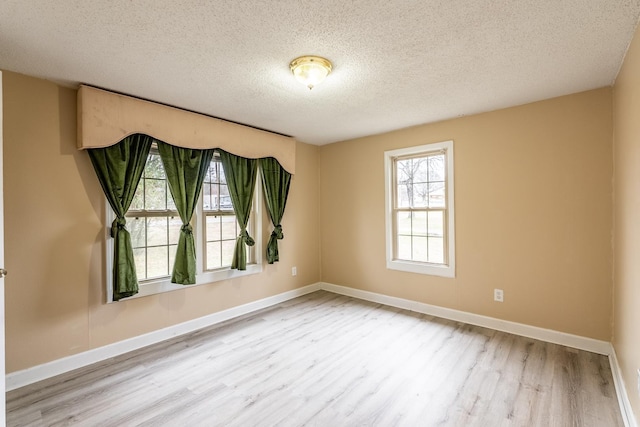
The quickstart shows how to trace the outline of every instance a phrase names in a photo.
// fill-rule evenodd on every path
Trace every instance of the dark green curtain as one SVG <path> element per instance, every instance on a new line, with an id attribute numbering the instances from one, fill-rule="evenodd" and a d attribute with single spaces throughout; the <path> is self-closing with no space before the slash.
<path id="1" fill-rule="evenodd" d="M 254 159 L 249 159 L 241 157 L 219 150 L 221 159 L 227 182 L 230 196 L 239 226 L 241 230 L 240 234 L 236 242 L 231 268 L 241 270 L 246 270 L 246 250 L 245 245 L 252 246 L 256 243 L 247 232 L 247 227 L 249 219 L 255 186 L 258 162 Z"/>
<path id="2" fill-rule="evenodd" d="M 284 214 L 287 199 L 291 180 L 291 174 L 282 168 L 278 161 L 273 158 L 264 158 L 259 160 L 262 171 L 262 180 L 265 193 L 265 200 L 269 216 L 274 226 L 274 228 L 267 245 L 266 254 L 268 263 L 272 264 L 279 261 L 278 245 L 277 241 L 284 238 L 282 230 L 281 221 Z"/>
<path id="3" fill-rule="evenodd" d="M 170 191 L 183 224 L 181 228 L 173 270 L 171 282 L 186 285 L 196 283 L 196 259 L 195 242 L 190 222 L 198 202 L 199 196 L 214 150 L 201 150 L 178 147 L 157 141 L 158 150 L 163 163 L 169 186 Z"/>
<path id="4" fill-rule="evenodd" d="M 108 201 L 116 216 L 111 227 L 111 235 L 114 239 L 113 286 L 113 300 L 116 301 L 138 293 L 138 282 L 136 273 L 130 234 L 126 228 L 126 222 L 125 215 L 129 208 L 134 196 L 146 163 L 153 139 L 147 135 L 136 134 L 127 137 L 117 144 L 106 148 L 89 149 L 88 153 L 101 185 Z"/>

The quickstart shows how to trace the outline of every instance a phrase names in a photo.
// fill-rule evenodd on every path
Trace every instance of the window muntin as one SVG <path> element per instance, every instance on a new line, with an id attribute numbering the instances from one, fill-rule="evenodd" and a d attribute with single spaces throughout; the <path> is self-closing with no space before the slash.
<path id="1" fill-rule="evenodd" d="M 453 141 L 444 142 L 400 149 L 385 152 L 386 248 L 387 268 L 405 271 L 449 277 L 455 277 L 455 252 L 453 190 Z"/>

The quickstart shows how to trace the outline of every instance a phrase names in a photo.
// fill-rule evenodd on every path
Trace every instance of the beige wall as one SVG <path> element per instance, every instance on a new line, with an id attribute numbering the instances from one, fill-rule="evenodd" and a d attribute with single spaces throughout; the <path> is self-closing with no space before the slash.
<path id="1" fill-rule="evenodd" d="M 316 282 L 320 279 L 318 217 L 318 148 L 301 143 L 297 145 L 297 172 L 293 180 L 283 223 L 285 238 L 280 244 L 281 263 L 264 266 L 264 273 L 113 304 L 104 304 L 104 283 L 102 229 L 105 201 L 87 155 L 76 150 L 76 91 L 41 80 L 3 71 L 4 109 L 4 175 L 6 264 L 11 271 L 6 280 L 6 372 L 13 372 L 165 327 Z M 297 266 L 298 276 L 291 277 L 291 266 Z M 263 239 L 265 246 L 269 234 L 266 226 Z M 269 224 L 265 211 L 264 224 Z"/>
<path id="2" fill-rule="evenodd" d="M 612 183 L 612 93 L 605 88 L 526 105 L 324 146 L 320 148 L 320 202 L 322 279 L 326 282 L 608 341 L 611 337 L 612 295 Z M 455 163 L 455 192 L 457 277 L 452 279 L 387 270 L 385 266 L 384 189 L 383 151 L 387 150 L 454 139 Z M 505 303 L 493 302 L 493 288 L 504 288 Z"/>
<path id="3" fill-rule="evenodd" d="M 640 366 L 640 28 L 636 33 L 614 87 L 614 174 L 615 208 L 614 251 L 615 256 L 614 277 L 614 325 L 613 342 L 629 398 L 637 418 L 640 417 L 640 399 L 636 390 L 636 371 Z"/>

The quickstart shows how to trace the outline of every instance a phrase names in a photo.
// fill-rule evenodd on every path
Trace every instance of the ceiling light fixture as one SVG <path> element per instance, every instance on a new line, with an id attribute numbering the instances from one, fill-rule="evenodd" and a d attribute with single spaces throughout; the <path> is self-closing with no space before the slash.
<path id="1" fill-rule="evenodd" d="M 315 86 L 319 84 L 329 75 L 332 70 L 332 65 L 330 61 L 324 58 L 316 56 L 302 56 L 293 60 L 290 64 L 290 68 L 296 79 L 306 86 L 311 90 Z"/>

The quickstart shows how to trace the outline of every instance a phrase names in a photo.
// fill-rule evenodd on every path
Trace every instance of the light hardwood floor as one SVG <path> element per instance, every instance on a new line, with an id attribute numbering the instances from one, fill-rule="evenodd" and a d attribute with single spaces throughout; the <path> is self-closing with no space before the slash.
<path id="1" fill-rule="evenodd" d="M 234 320 L 9 392 L 7 399 L 7 425 L 12 426 L 332 426 L 588 426 L 623 426 L 607 357 L 599 355 L 320 291 Z"/>

